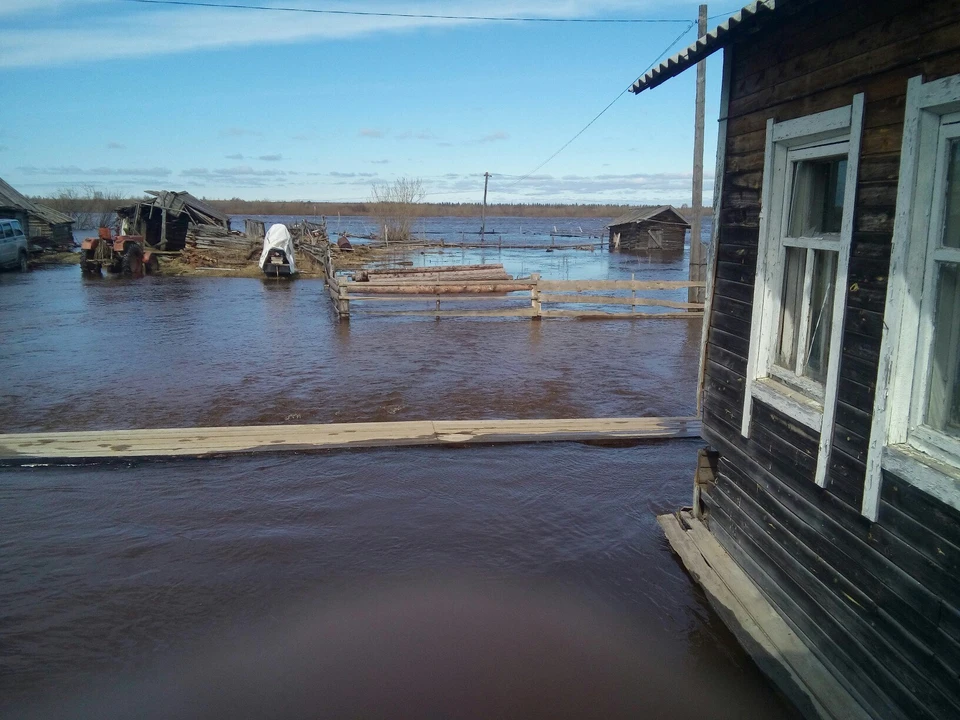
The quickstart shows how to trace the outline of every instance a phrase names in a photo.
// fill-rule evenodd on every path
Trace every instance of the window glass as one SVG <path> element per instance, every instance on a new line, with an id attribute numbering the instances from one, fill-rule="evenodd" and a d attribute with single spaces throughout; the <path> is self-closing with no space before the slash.
<path id="1" fill-rule="evenodd" d="M 805 248 L 787 247 L 785 265 L 778 360 L 778 364 L 793 372 L 796 367 L 800 326 L 800 318 L 803 301 L 803 290 L 807 252 Z"/>
<path id="2" fill-rule="evenodd" d="M 941 242 L 944 247 L 960 248 L 960 142 L 954 140 L 949 143 L 946 197 L 946 208 L 944 234 Z"/>
<path id="3" fill-rule="evenodd" d="M 841 228 L 847 162 L 846 158 L 832 158 L 828 159 L 805 160 L 794 163 L 794 179 L 792 187 L 788 233 L 789 237 L 808 237 L 821 235 L 827 233 L 839 233 Z"/>
<path id="4" fill-rule="evenodd" d="M 833 320 L 834 289 L 838 256 L 837 252 L 816 250 L 814 254 L 814 262 L 812 278 L 809 334 L 807 342 L 807 354 L 803 374 L 822 383 L 825 382 L 829 356 L 831 332 Z"/>
<path id="5" fill-rule="evenodd" d="M 6 225 L 5 227 L 4 225 L 4 231 L 3 236 L 6 238 L 13 237 L 13 231 L 11 226 L 10 225 Z"/>
<path id="6" fill-rule="evenodd" d="M 955 436 L 960 436 L 960 264 L 950 263 L 939 263 L 938 290 L 930 378 L 929 399 L 926 424 L 938 431 Z"/>

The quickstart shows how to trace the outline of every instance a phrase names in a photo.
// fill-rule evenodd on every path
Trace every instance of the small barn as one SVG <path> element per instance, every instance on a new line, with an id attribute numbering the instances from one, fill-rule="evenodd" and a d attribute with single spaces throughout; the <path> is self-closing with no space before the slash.
<path id="1" fill-rule="evenodd" d="M 684 248 L 685 238 L 690 225 L 680 213 L 672 206 L 661 206 L 634 209 L 609 223 L 609 247 L 611 251 L 625 251 L 629 252 L 650 251 L 682 252 Z"/>
<path id="2" fill-rule="evenodd" d="M 182 250 L 187 244 L 188 236 L 196 231 L 211 227 L 223 231 L 229 229 L 229 217 L 185 191 L 146 191 L 147 199 L 116 209 L 122 228 L 122 234 L 141 235 L 149 245 L 166 250 Z"/>
<path id="3" fill-rule="evenodd" d="M 690 508 L 658 518 L 673 548 L 747 650 L 808 718 L 960 718 L 960 0 L 765 0 L 751 3 L 682 52 L 644 74 L 631 89 L 656 108 L 656 87 L 722 49 L 723 59 L 714 216 L 701 361 L 702 452 Z"/>
<path id="4" fill-rule="evenodd" d="M 0 218 L 19 220 L 22 228 L 29 239 L 35 243 L 55 247 L 73 247 L 72 229 L 74 221 L 70 216 L 31 200 L 26 197 L 0 178 Z"/>

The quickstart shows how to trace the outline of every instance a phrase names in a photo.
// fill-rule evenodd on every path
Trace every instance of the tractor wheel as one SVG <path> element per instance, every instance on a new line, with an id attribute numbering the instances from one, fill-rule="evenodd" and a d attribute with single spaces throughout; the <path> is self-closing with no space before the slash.
<path id="1" fill-rule="evenodd" d="M 27 272 L 29 269 L 29 262 L 27 254 L 24 252 L 19 252 L 19 263 L 18 267 L 20 272 Z"/>
<path id="2" fill-rule="evenodd" d="M 143 249 L 139 244 L 131 243 L 125 250 L 122 261 L 122 274 L 140 278 L 144 273 L 143 254 Z"/>
<path id="3" fill-rule="evenodd" d="M 91 259 L 95 251 L 91 250 L 80 250 L 80 260 L 79 262 L 82 275 L 94 275 L 100 273 L 100 266 L 92 261 Z"/>

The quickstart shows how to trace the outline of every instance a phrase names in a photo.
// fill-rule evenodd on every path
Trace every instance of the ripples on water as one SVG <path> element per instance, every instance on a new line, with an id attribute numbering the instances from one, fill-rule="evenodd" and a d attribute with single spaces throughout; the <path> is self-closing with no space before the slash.
<path id="1" fill-rule="evenodd" d="M 162 657 L 165 671 L 185 661 L 190 649 L 212 637 L 233 638 L 251 626 L 286 623 L 291 605 L 306 598 L 322 598 L 376 577 L 439 579 L 467 571 L 489 579 L 543 582 L 594 598 L 593 603 L 614 608 L 631 632 L 639 632 L 658 663 L 682 688 L 695 678 L 718 683 L 713 703 L 729 703 L 716 717 L 772 716 L 784 709 L 707 607 L 669 552 L 653 516 L 686 502 L 698 441 L 680 441 L 626 448 L 565 444 L 454 449 L 408 449 L 94 467 L 4 470 L 0 475 L 0 500 L 5 518 L 0 571 L 1 638 L 0 698 L 37 697 L 41 688 L 79 682 L 95 672 L 148 667 Z"/>
<path id="2" fill-rule="evenodd" d="M 653 515 L 687 504 L 698 441 L 615 447 L 563 444 L 457 449 L 411 449 L 72 468 L 0 470 L 0 610 L 0 710 L 15 717 L 14 704 L 119 671 L 182 668 L 198 647 L 237 639 L 249 628 L 286 628 L 298 602 L 349 596 L 374 578 L 440 582 L 463 573 L 488 582 L 546 583 L 559 608 L 563 591 L 588 597 L 592 607 L 611 608 L 638 649 L 676 686 L 671 708 L 686 707 L 689 688 L 708 682 L 715 717 L 774 717 L 789 713 L 713 614 L 669 551 Z M 356 318 L 349 326 L 337 325 L 320 282 L 266 283 L 258 280 L 168 278 L 81 280 L 76 266 L 27 274 L 0 274 L 1 431 L 13 431 L 307 422 L 500 417 L 506 418 L 692 414 L 700 330 L 698 321 L 608 322 Z M 644 270 L 632 259 L 588 254 L 560 258 L 550 253 L 551 273 L 624 278 Z"/>

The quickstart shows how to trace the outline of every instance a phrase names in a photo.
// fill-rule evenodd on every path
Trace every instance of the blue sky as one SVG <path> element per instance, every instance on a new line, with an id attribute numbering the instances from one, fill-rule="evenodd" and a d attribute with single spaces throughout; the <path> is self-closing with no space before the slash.
<path id="1" fill-rule="evenodd" d="M 684 23 L 619 24 L 446 21 L 149 5 L 116 0 L 2 0 L 0 12 L 0 177 L 31 196 L 88 184 L 135 194 L 145 189 L 184 189 L 210 198 L 367 200 L 372 183 L 402 176 L 421 178 L 431 201 L 479 201 L 485 171 L 491 172 L 490 202 L 552 202 L 689 203 L 693 139 L 694 70 L 638 97 L 628 93 L 566 150 L 527 179 L 522 179 L 562 146 L 670 46 L 672 55 L 696 38 L 693 28 L 672 46 Z M 666 0 L 371 1 L 303 0 L 232 0 L 237 4 L 431 14 L 587 18 L 696 19 L 697 3 Z M 705 201 L 711 198 L 721 62 L 718 54 L 708 62 Z M 737 10 L 737 2 L 710 6 L 711 16 Z"/>

